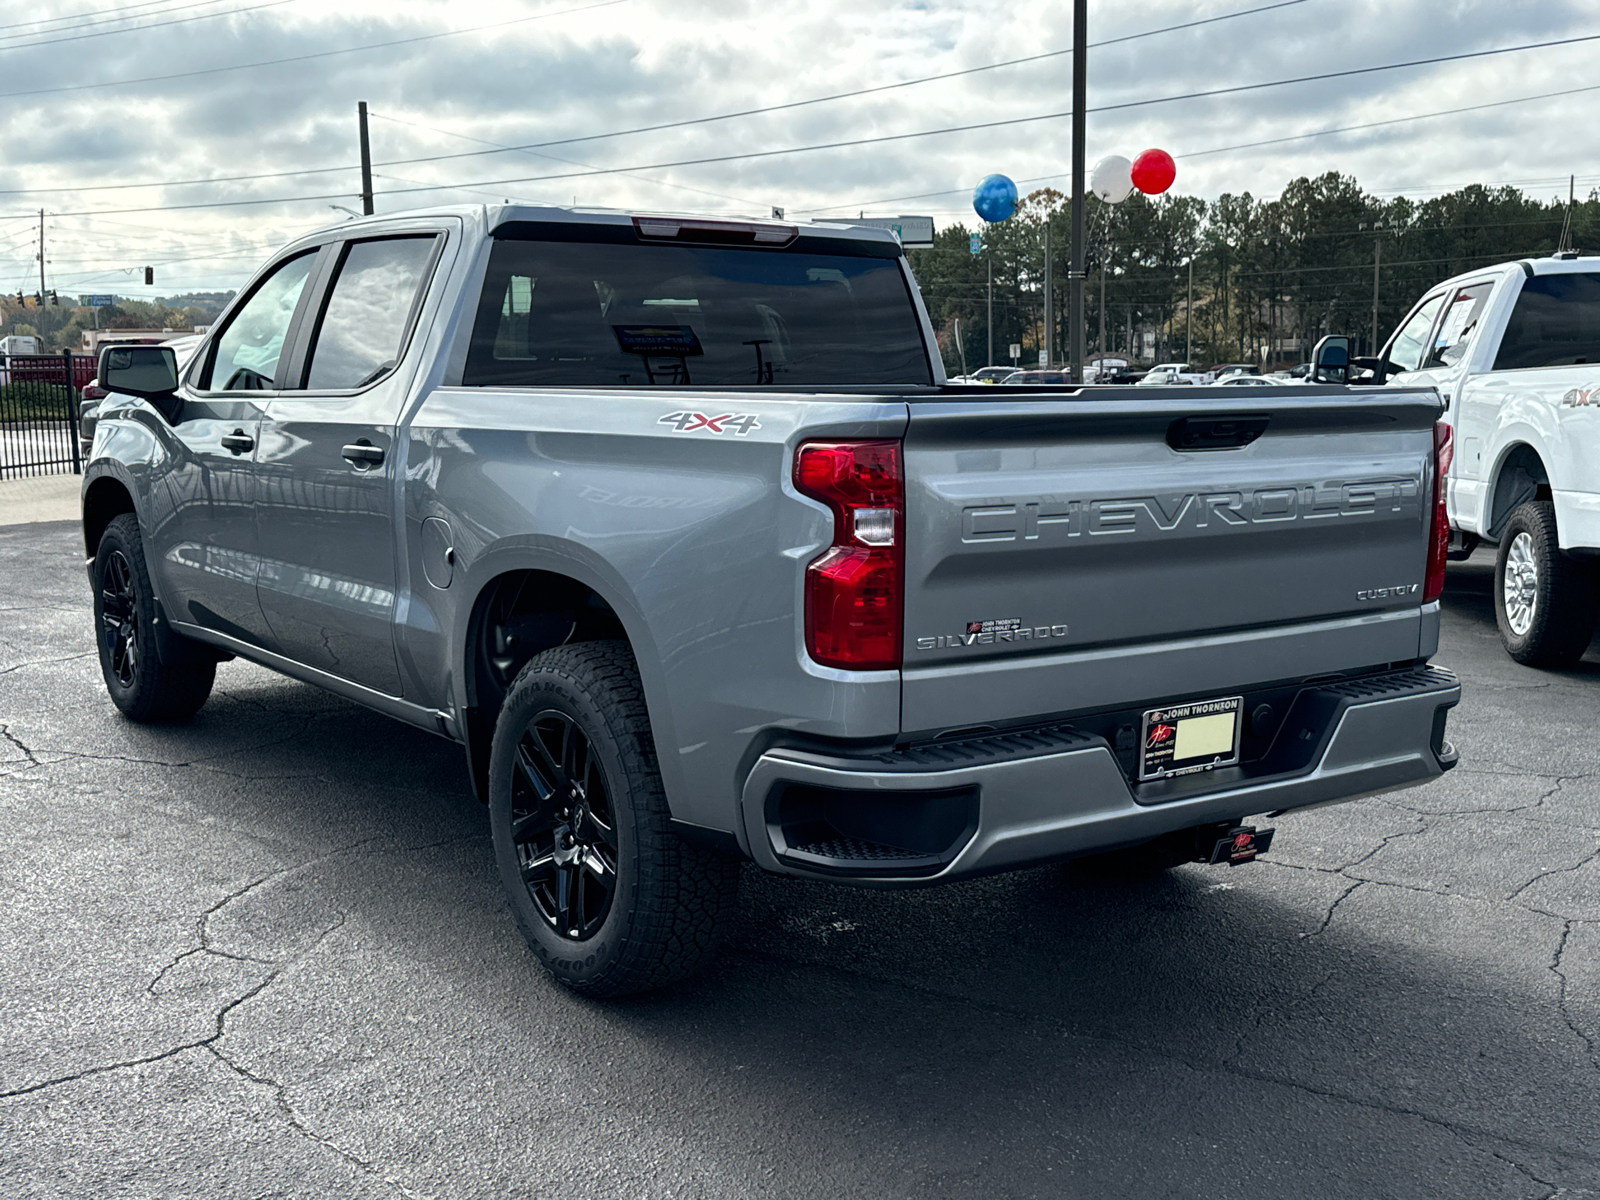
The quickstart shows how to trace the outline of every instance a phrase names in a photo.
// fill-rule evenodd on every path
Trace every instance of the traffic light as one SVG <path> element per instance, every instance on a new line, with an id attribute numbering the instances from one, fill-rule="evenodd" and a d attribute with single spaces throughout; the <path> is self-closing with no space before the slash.
<path id="1" fill-rule="evenodd" d="M 144 282 L 146 286 L 153 285 L 154 274 L 152 266 L 146 266 L 144 269 Z"/>
<path id="2" fill-rule="evenodd" d="M 52 290 L 50 293 L 50 302 L 51 306 L 58 307 L 61 305 L 56 291 Z"/>

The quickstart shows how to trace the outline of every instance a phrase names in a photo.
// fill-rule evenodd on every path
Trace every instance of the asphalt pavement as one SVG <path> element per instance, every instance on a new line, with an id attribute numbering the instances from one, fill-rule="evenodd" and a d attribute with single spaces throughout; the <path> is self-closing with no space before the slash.
<path id="1" fill-rule="evenodd" d="M 582 1001 L 547 980 L 511 923 L 494 871 L 485 822 L 455 746 L 242 662 L 222 666 L 212 701 L 190 724 L 139 728 L 117 716 L 98 677 L 77 528 L 56 522 L 0 530 L 0 1197 L 700 1197 L 984 1197 L 1600 1197 L 1600 653 L 1568 672 L 1531 671 L 1506 658 L 1495 635 L 1487 557 L 1451 568 L 1441 653 L 1466 690 L 1450 725 L 1463 765 L 1430 787 L 1280 819 L 1272 854 L 1247 868 L 1189 866 L 1150 880 L 1113 883 L 1061 866 L 921 891 L 876 893 L 744 873 L 739 927 L 710 971 L 667 992 L 610 1004 Z"/>

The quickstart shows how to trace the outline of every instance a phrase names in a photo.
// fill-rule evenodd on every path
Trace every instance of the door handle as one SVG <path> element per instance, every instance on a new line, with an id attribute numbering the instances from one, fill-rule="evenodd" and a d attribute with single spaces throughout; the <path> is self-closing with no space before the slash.
<path id="1" fill-rule="evenodd" d="M 241 429 L 237 429 L 231 434 L 223 435 L 219 440 L 221 445 L 236 455 L 242 454 L 253 450 L 256 441 Z"/>
<path id="2" fill-rule="evenodd" d="M 385 453 L 383 448 L 374 446 L 363 439 L 356 443 L 343 446 L 341 453 L 346 460 L 359 467 L 363 467 L 380 465 L 384 461 Z"/>

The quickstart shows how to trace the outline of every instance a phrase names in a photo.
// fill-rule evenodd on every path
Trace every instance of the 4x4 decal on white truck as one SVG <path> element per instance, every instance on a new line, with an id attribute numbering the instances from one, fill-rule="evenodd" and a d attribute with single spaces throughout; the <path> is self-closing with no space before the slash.
<path id="1" fill-rule="evenodd" d="M 699 412 L 679 411 L 662 416 L 658 423 L 672 425 L 675 432 L 684 433 L 704 429 L 715 435 L 720 435 L 731 429 L 741 438 L 754 429 L 760 428 L 760 422 L 755 414 L 724 414 L 717 416 L 708 416 Z"/>

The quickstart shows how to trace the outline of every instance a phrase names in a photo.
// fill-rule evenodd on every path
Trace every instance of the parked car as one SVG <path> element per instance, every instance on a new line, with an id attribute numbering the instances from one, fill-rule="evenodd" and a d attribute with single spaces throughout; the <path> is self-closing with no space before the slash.
<path id="1" fill-rule="evenodd" d="M 1259 372 L 1254 364 L 1242 363 L 1225 363 L 1216 365 L 1209 372 L 1213 382 L 1219 382 L 1223 379 L 1240 375 L 1255 375 Z"/>
<path id="2" fill-rule="evenodd" d="M 983 384 L 992 384 L 1000 382 L 1016 370 L 1008 366 L 987 366 L 972 372 L 968 378 L 968 382 Z"/>
<path id="3" fill-rule="evenodd" d="M 1269 387 L 1284 386 L 1294 381 L 1268 376 L 1258 376 L 1239 373 L 1229 375 L 1216 381 L 1216 386 L 1243 387 Z"/>
<path id="4" fill-rule="evenodd" d="M 1193 388 L 973 393 L 948 387 L 902 246 L 879 229 L 507 206 L 438 208 L 348 221 L 292 242 L 253 277 L 180 373 L 171 347 L 128 347 L 109 354 L 82 507 L 99 663 L 111 700 L 132 720 L 182 719 L 206 703 L 219 659 L 240 656 L 461 744 L 515 922 L 548 972 L 574 990 L 605 997 L 667 984 L 705 959 L 734 908 L 740 860 L 798 879 L 907 888 L 1092 854 L 1148 869 L 1192 861 L 1240 865 L 1267 849 L 1272 833 L 1246 820 L 1430 781 L 1457 762 L 1444 730 L 1460 686 L 1428 661 L 1437 644 L 1443 569 L 1436 396 L 1432 389 L 1324 389 L 1294 400 L 1241 396 L 1223 411 Z"/>
<path id="5" fill-rule="evenodd" d="M 1138 386 L 1195 386 L 1195 381 L 1191 378 L 1181 375 L 1173 369 L 1157 367 L 1153 369 L 1136 382 Z"/>
<path id="6" fill-rule="evenodd" d="M 1456 275 L 1428 291 L 1395 330 L 1378 357 L 1354 360 L 1370 379 L 1390 387 L 1436 387 L 1447 407 L 1446 418 L 1455 431 L 1446 500 L 1458 558 L 1467 556 L 1480 541 L 1496 547 L 1494 597 L 1498 628 L 1506 650 L 1521 663 L 1550 666 L 1570 663 L 1584 655 L 1600 612 L 1600 581 L 1595 567 L 1600 550 L 1600 365 L 1600 258 L 1567 256 L 1503 263 Z"/>
<path id="7" fill-rule="evenodd" d="M 1025 384 L 1069 385 L 1069 376 L 1065 371 L 1040 369 L 1038 370 L 1023 370 L 1013 371 L 1000 381 L 1006 385 Z"/>

